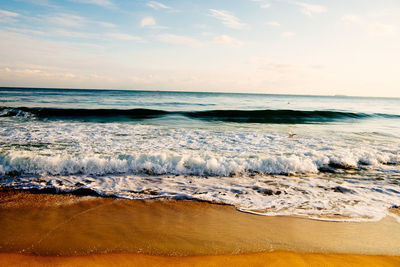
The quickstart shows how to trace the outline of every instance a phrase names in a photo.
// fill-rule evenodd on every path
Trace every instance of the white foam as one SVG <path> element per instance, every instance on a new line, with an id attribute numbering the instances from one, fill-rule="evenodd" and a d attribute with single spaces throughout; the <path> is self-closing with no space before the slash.
<path id="1" fill-rule="evenodd" d="M 133 153 L 130 155 L 120 155 L 117 157 L 91 155 L 72 157 L 68 155 L 62 155 L 43 156 L 31 151 L 16 152 L 10 152 L 0 156 L 0 164 L 2 173 L 17 172 L 21 174 L 62 175 L 74 175 L 78 174 L 91 175 L 124 174 L 182 175 L 205 176 L 224 176 L 254 173 L 271 174 L 312 173 L 318 173 L 316 165 L 309 159 L 304 159 L 294 155 L 289 156 L 269 157 L 265 157 L 258 155 L 251 158 L 243 157 L 228 157 L 207 153 L 202 155 L 198 153 L 184 154 L 183 155 L 175 152 L 163 152 Z"/>
<path id="2" fill-rule="evenodd" d="M 340 221 L 360 221 L 379 220 L 388 214 L 387 209 L 400 203 L 400 191 L 398 185 L 368 180 L 364 180 L 357 176 L 351 176 L 352 180 L 346 181 L 335 176 L 309 175 L 305 177 L 274 176 L 206 177 L 186 176 L 139 176 L 133 175 L 93 176 L 72 175 L 68 176 L 43 176 L 38 178 L 24 177 L 16 179 L 9 179 L 5 184 L 19 188 L 54 188 L 60 191 L 71 191 L 80 188 L 91 189 L 102 195 L 113 195 L 124 198 L 134 199 L 160 197 L 195 199 L 224 203 L 234 205 L 240 210 L 262 215 L 297 215 L 320 219 Z"/>
<path id="3" fill-rule="evenodd" d="M 297 131 L 297 138 L 289 138 L 285 128 L 271 128 L 253 127 L 244 128 L 214 127 L 201 129 L 179 128 L 122 123 L 88 123 L 25 121 L 2 119 L 0 121 L 0 164 L 1 184 L 23 188 L 42 188 L 51 187 L 59 190 L 70 191 L 82 187 L 94 190 L 100 194 L 131 198 L 159 197 L 192 198 L 234 204 L 239 210 L 267 215 L 298 215 L 337 220 L 339 214 L 341 220 L 377 220 L 387 214 L 387 208 L 400 204 L 399 180 L 400 176 L 400 143 L 394 139 L 354 137 L 344 137 L 339 134 L 324 135 L 320 132 Z M 320 173 L 321 168 L 338 172 L 331 175 Z M 354 168 L 347 171 L 340 168 Z"/>

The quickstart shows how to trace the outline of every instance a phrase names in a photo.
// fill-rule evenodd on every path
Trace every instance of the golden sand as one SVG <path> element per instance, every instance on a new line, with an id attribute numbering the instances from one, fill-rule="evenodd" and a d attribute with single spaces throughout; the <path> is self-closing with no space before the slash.
<path id="1" fill-rule="evenodd" d="M 40 266 L 80 266 L 84 267 L 97 266 L 186 266 L 194 267 L 199 266 L 280 266 L 323 266 L 327 267 L 332 266 L 354 266 L 371 267 L 400 266 L 400 257 L 382 256 L 350 255 L 342 254 L 338 255 L 330 254 L 310 254 L 278 251 L 278 252 L 260 253 L 233 255 L 197 256 L 179 257 L 157 256 L 138 254 L 93 254 L 85 256 L 57 257 L 30 256 L 18 254 L 0 254 L 0 265 L 9 266 L 27 266 L 31 267 Z"/>
<path id="2" fill-rule="evenodd" d="M 83 266 L 116 264 L 122 266 L 152 265 L 159 266 L 169 264 L 173 265 L 212 266 L 238 266 L 271 264 L 275 266 L 286 265 L 313 266 L 347 266 L 353 265 L 399 266 L 400 257 L 349 255 L 333 255 L 340 254 L 400 255 L 400 225 L 393 217 L 387 217 L 379 222 L 330 222 L 291 217 L 266 217 L 239 212 L 230 206 L 188 201 L 136 201 L 65 195 L 35 194 L 14 191 L 0 192 L 0 265 L 36 265 Z"/>

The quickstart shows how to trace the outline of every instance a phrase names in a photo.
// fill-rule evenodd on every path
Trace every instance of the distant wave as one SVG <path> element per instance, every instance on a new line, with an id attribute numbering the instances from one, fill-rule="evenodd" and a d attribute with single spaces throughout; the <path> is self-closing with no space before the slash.
<path id="1" fill-rule="evenodd" d="M 185 115 L 192 118 L 196 118 L 204 120 L 225 121 L 230 122 L 265 123 L 314 123 L 350 119 L 360 119 L 370 117 L 371 115 L 360 113 L 356 113 L 332 111 L 312 111 L 290 110 L 217 110 L 208 111 L 186 112 Z"/>
<path id="2" fill-rule="evenodd" d="M 20 107 L 16 108 L 4 107 L 0 107 L 0 117 L 35 117 L 41 119 L 55 119 L 88 120 L 105 120 L 109 121 L 130 120 L 135 120 L 157 118 L 172 115 L 177 115 L 199 120 L 212 121 L 218 121 L 244 123 L 251 123 L 300 124 L 330 122 L 357 119 L 363 119 L 376 117 L 387 118 L 400 118 L 400 115 L 376 113 L 371 114 L 339 111 L 319 110 L 310 111 L 298 110 L 220 110 L 198 111 L 170 111 L 151 109 L 130 109 L 126 110 L 120 109 L 71 109 L 49 108 L 34 108 Z"/>

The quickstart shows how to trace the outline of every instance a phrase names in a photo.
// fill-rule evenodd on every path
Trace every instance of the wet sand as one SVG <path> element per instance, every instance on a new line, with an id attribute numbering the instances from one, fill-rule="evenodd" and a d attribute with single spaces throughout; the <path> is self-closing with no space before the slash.
<path id="1" fill-rule="evenodd" d="M 217 265 L 263 265 L 267 262 L 277 266 L 291 264 L 302 266 L 317 265 L 357 265 L 395 266 L 400 264 L 400 225 L 394 218 L 388 216 L 379 222 L 326 222 L 293 217 L 267 217 L 238 212 L 234 207 L 201 202 L 156 200 L 134 201 L 109 198 L 83 197 L 68 195 L 37 194 L 15 191 L 2 191 L 0 195 L 0 265 L 47 265 L 83 266 L 116 264 L 124 266 L 133 265 L 156 265 L 174 264 L 202 266 L 206 263 L 210 266 Z"/>
<path id="2" fill-rule="evenodd" d="M 197 256 L 180 257 L 168 256 L 160 256 L 137 254 L 93 254 L 85 256 L 57 257 L 52 257 L 30 256 L 19 254 L 0 254 L 0 265 L 9 266 L 28 266 L 32 267 L 39 266 L 136 266 L 228 266 L 327 266 L 366 266 L 371 267 L 400 266 L 400 257 L 380 256 L 352 255 L 341 254 L 337 255 L 327 254 L 306 254 L 280 251 L 275 252 L 233 255 Z"/>

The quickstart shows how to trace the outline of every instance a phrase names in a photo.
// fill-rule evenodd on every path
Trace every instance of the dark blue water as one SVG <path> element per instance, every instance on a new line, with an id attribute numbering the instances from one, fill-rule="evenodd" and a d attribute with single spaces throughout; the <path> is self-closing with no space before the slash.
<path id="1" fill-rule="evenodd" d="M 320 96 L 282 95 L 207 93 L 144 91 L 97 90 L 43 89 L 30 89 L 2 88 L 0 92 L 1 97 L 0 101 L 2 116 L 15 116 L 20 111 L 32 114 L 38 118 L 69 119 L 97 119 L 107 121 L 145 119 L 180 116 L 198 120 L 252 123 L 312 123 L 364 119 L 400 119 L 400 99 Z M 13 110 L 6 109 L 10 107 L 17 108 Z"/>

